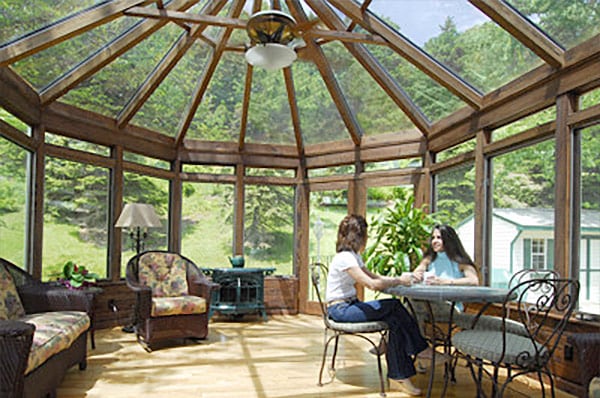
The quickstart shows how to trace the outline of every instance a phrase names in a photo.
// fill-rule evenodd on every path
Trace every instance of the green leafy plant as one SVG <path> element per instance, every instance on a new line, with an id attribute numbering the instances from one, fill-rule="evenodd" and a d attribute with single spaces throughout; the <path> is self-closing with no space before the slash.
<path id="1" fill-rule="evenodd" d="M 69 261 L 64 264 L 62 277 L 60 281 L 64 285 L 68 288 L 73 289 L 79 289 L 83 288 L 87 286 L 91 286 L 95 284 L 98 277 L 98 275 L 89 271 L 85 266 L 77 265 L 73 261 Z"/>
<path id="2" fill-rule="evenodd" d="M 414 208 L 414 197 L 410 196 L 406 199 L 395 199 L 392 206 L 386 208 L 370 221 L 371 232 L 369 245 L 364 252 L 365 263 L 368 269 L 380 275 L 397 276 L 416 267 L 422 258 L 423 250 L 431 233 L 431 229 L 435 223 L 434 217 L 426 212 L 426 206 L 419 208 Z"/>

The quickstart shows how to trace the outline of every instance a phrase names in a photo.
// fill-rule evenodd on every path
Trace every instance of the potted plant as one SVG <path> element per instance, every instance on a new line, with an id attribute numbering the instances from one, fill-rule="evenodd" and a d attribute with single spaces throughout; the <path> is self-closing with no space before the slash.
<path id="1" fill-rule="evenodd" d="M 94 273 L 89 271 L 85 266 L 75 264 L 73 261 L 69 261 L 64 264 L 63 268 L 63 272 L 60 281 L 63 285 L 70 289 L 82 289 L 86 287 L 95 285 L 98 275 Z"/>
<path id="2" fill-rule="evenodd" d="M 431 229 L 435 223 L 433 216 L 427 213 L 425 206 L 418 208 L 414 208 L 414 198 L 411 194 L 407 199 L 395 199 L 392 205 L 386 208 L 370 221 L 370 227 L 371 231 L 369 244 L 364 253 L 365 263 L 368 269 L 380 275 L 397 276 L 416 267 L 422 259 L 424 249 L 431 233 Z"/>

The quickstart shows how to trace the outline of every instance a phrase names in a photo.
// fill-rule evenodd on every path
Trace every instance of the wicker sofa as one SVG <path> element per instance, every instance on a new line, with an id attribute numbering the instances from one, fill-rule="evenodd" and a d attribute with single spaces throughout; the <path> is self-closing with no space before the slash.
<path id="1" fill-rule="evenodd" d="M 87 334 L 90 324 L 88 313 L 92 304 L 90 299 L 83 293 L 38 282 L 25 272 L 9 262 L 0 258 L 0 398 L 25 398 L 55 397 L 57 388 L 61 382 L 67 370 L 75 364 L 82 370 L 86 368 L 87 344 Z"/>

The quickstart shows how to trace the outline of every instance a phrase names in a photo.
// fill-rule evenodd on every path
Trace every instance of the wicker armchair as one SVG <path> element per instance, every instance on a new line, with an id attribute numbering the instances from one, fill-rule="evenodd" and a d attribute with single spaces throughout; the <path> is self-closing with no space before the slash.
<path id="1" fill-rule="evenodd" d="M 23 397 L 53 397 L 67 370 L 77 363 L 81 371 L 86 368 L 87 347 L 86 342 L 90 320 L 86 314 L 91 310 L 92 302 L 84 293 L 39 282 L 14 264 L 0 258 L 0 277 L 4 289 L 9 288 L 18 295 L 18 300 L 4 291 L 4 311 L 0 319 L 0 397 L 18 398 Z M 57 341 L 50 338 L 52 332 L 44 328 L 42 320 L 47 314 L 53 323 L 58 317 L 71 320 L 76 319 L 78 324 L 76 333 L 69 328 L 58 327 L 57 333 L 63 334 L 62 339 L 73 340 L 70 344 L 42 360 L 36 360 L 31 354 L 48 340 Z M 18 305 L 20 313 L 13 311 L 8 307 Z M 39 332 L 41 337 L 34 342 L 34 334 Z M 32 367 L 32 363 L 41 362 Z"/>
<path id="2" fill-rule="evenodd" d="M 219 285 L 208 280 L 195 264 L 189 259 L 177 253 L 165 251 L 145 251 L 135 256 L 128 261 L 126 272 L 126 285 L 136 293 L 136 302 L 134 312 L 134 328 L 139 343 L 148 351 L 152 351 L 152 345 L 160 340 L 183 338 L 193 338 L 204 339 L 208 333 L 208 313 L 212 291 L 218 289 Z"/>

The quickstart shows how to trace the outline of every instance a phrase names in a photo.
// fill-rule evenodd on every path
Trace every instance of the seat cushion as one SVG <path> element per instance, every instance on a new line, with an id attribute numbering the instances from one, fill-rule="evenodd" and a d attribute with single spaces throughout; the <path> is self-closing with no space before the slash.
<path id="1" fill-rule="evenodd" d="M 26 374 L 35 369 L 53 355 L 67 348 L 84 332 L 90 327 L 90 320 L 88 316 L 85 312 L 73 311 L 58 311 L 54 312 L 36 313 L 27 315 L 20 319 L 21 321 L 32 324 L 36 327 L 33 338 L 32 348 L 29 356 Z"/>
<path id="2" fill-rule="evenodd" d="M 142 255 L 139 259 L 139 280 L 141 284 L 148 286 L 152 289 L 152 297 L 173 297 L 188 294 L 188 286 L 186 276 L 186 262 L 178 255 L 174 253 L 150 252 Z"/>
<path id="3" fill-rule="evenodd" d="M 488 315 L 482 315 L 477 321 L 474 328 L 472 326 L 476 316 L 475 314 L 459 313 L 455 318 L 456 325 L 463 329 L 472 329 L 485 330 L 502 331 L 502 318 L 500 317 Z M 527 337 L 528 333 L 524 324 L 510 319 L 506 319 L 505 328 L 507 332 Z"/>
<path id="4" fill-rule="evenodd" d="M 529 338 L 514 334 L 506 333 L 505 355 L 502 359 L 503 338 L 502 332 L 486 330 L 466 330 L 456 333 L 452 338 L 452 345 L 459 351 L 472 357 L 513 365 L 517 365 L 524 368 L 533 368 L 544 365 L 548 359 L 548 350 L 540 344 L 534 342 Z"/>
<path id="5" fill-rule="evenodd" d="M 0 264 L 0 320 L 15 320 L 25 315 L 25 311 L 17 291 L 13 278 L 4 265 Z"/>
<path id="6" fill-rule="evenodd" d="M 387 323 L 383 321 L 359 322 L 338 322 L 328 319 L 328 323 L 332 329 L 348 333 L 366 333 L 382 331 L 388 329 Z"/>
<path id="7" fill-rule="evenodd" d="M 156 297 L 152 298 L 152 303 L 151 316 L 156 317 L 173 315 L 196 314 L 205 313 L 207 310 L 206 301 L 204 298 L 196 296 L 184 295 L 185 296 L 171 297 Z"/>

